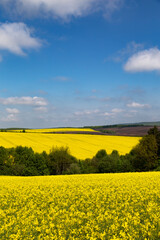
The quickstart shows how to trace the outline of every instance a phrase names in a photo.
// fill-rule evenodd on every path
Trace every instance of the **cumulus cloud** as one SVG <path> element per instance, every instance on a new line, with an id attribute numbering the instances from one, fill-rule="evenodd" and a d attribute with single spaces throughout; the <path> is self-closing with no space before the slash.
<path id="1" fill-rule="evenodd" d="M 28 97 L 14 97 L 4 98 L 0 98 L 0 104 L 5 105 L 24 105 L 39 106 L 45 106 L 49 104 L 47 102 L 46 99 L 40 97 L 34 96 L 36 97 L 32 97 L 26 96 Z"/>
<path id="2" fill-rule="evenodd" d="M 110 16 L 113 12 L 118 10 L 122 5 L 124 1 L 125 0 L 1 0 L 0 5 L 6 8 L 7 9 L 14 9 L 16 12 L 16 14 L 26 14 L 30 16 L 37 15 L 42 15 L 42 13 L 45 17 L 47 15 L 45 14 L 53 16 L 54 18 L 58 18 L 67 19 L 67 18 L 72 16 L 74 17 L 78 17 L 89 14 L 93 12 L 100 11 L 107 17 L 111 17 Z"/>
<path id="3" fill-rule="evenodd" d="M 124 70 L 128 72 L 143 72 L 156 71 L 160 71 L 160 50 L 157 48 L 150 48 L 152 49 L 141 51 L 139 52 L 130 57 L 127 62 L 124 66 Z"/>
<path id="4" fill-rule="evenodd" d="M 15 108 L 6 108 L 6 112 L 7 112 L 11 114 L 18 114 L 19 112 L 19 110 Z"/>
<path id="5" fill-rule="evenodd" d="M 127 103 L 127 107 L 132 108 L 148 108 L 151 106 L 148 104 L 141 104 L 137 102 L 133 102 L 128 104 Z"/>
<path id="6" fill-rule="evenodd" d="M 19 121 L 19 120 L 15 114 L 9 114 L 8 116 L 1 118 L 1 121 L 6 122 L 15 122 Z"/>
<path id="7" fill-rule="evenodd" d="M 32 35 L 32 32 L 30 28 L 28 28 L 26 24 L 22 23 L 2 23 L 4 24 L 0 24 L 0 50 L 3 50 L 8 51 L 14 54 L 21 55 L 26 55 L 26 52 L 24 51 L 31 49 L 36 49 L 40 47 L 41 46 L 41 42 L 38 38 L 34 38 Z M 2 58 L 0 55 L 0 60 L 1 62 Z"/>

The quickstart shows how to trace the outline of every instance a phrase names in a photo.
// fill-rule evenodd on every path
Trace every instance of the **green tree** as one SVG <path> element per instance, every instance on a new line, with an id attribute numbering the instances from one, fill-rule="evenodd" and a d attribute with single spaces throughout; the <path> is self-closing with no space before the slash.
<path id="1" fill-rule="evenodd" d="M 107 157 L 107 153 L 105 149 L 100 149 L 102 150 L 99 150 L 93 158 L 92 157 L 91 164 L 94 169 L 94 172 L 98 173 L 100 172 L 104 172 L 104 165 L 103 167 L 106 157 Z"/>
<path id="2" fill-rule="evenodd" d="M 158 126 L 155 126 L 148 131 L 148 135 L 154 135 L 156 139 L 158 149 L 157 152 L 159 159 L 160 157 L 160 132 L 157 127 Z"/>
<path id="3" fill-rule="evenodd" d="M 70 155 L 69 148 L 67 147 L 59 147 L 61 148 L 53 147 L 49 154 L 48 165 L 49 170 L 51 175 L 57 174 L 56 175 L 62 174 L 69 168 L 72 163 L 76 162 L 76 158 Z"/>
<path id="4" fill-rule="evenodd" d="M 121 162 L 120 168 L 120 172 L 134 172 L 135 170 L 134 166 L 133 165 L 133 154 L 131 153 L 127 153 L 129 154 L 122 155 L 120 156 Z"/>
<path id="5" fill-rule="evenodd" d="M 139 144 L 131 150 L 130 155 L 131 153 L 132 159 L 132 163 L 134 167 L 137 171 L 147 171 L 152 170 L 157 167 L 158 163 L 158 159 L 157 152 L 158 150 L 156 138 L 154 135 L 146 135 L 141 139 Z"/>
<path id="6" fill-rule="evenodd" d="M 48 154 L 47 156 L 46 152 L 42 152 L 44 153 L 35 153 L 35 166 L 37 170 L 39 175 L 49 175 L 49 170 L 47 166 Z"/>
<path id="7" fill-rule="evenodd" d="M 94 157 L 93 159 L 87 158 L 87 159 L 80 161 L 79 165 L 81 170 L 81 173 L 86 173 L 84 174 L 93 173 L 98 173 L 98 170 L 95 163 L 94 162 Z"/>
<path id="8" fill-rule="evenodd" d="M 81 172 L 81 171 L 80 167 L 78 163 L 71 163 L 70 167 L 66 170 L 65 174 L 80 174 Z"/>
<path id="9" fill-rule="evenodd" d="M 113 172 L 120 172 L 121 166 L 121 161 L 120 156 L 117 150 L 113 150 L 111 154 L 109 156 L 111 160 L 112 173 Z"/>
<path id="10" fill-rule="evenodd" d="M 7 149 L 1 146 L 0 149 L 0 167 L 5 166 L 3 165 L 7 164 L 9 157 L 9 155 Z"/>
<path id="11" fill-rule="evenodd" d="M 32 175 L 30 176 L 39 175 L 38 171 L 36 167 L 36 159 L 35 154 L 32 148 L 25 147 L 19 146 L 17 146 L 14 151 L 13 155 L 14 159 L 14 168 L 16 172 L 16 169 L 23 169 L 23 172 L 22 170 L 21 175 L 27 176 Z"/>

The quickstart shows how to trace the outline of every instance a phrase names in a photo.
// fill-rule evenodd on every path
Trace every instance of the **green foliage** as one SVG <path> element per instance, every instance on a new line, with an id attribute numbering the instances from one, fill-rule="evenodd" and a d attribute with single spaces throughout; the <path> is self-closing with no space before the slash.
<path id="1" fill-rule="evenodd" d="M 123 156 L 120 156 L 121 162 L 120 168 L 120 172 L 134 172 L 135 170 L 135 169 L 132 163 L 133 162 L 133 158 L 132 154 L 127 154 Z"/>
<path id="2" fill-rule="evenodd" d="M 0 167 L 1 167 L 6 163 L 8 162 L 9 156 L 7 149 L 1 146 L 0 149 Z"/>
<path id="3" fill-rule="evenodd" d="M 49 170 L 47 166 L 47 164 L 48 156 L 46 152 L 41 152 L 43 153 L 35 153 L 35 166 L 38 172 L 38 175 L 49 175 Z"/>
<path id="4" fill-rule="evenodd" d="M 154 135 L 156 139 L 158 149 L 157 152 L 159 159 L 160 157 L 160 132 L 157 127 L 158 126 L 154 126 L 154 128 L 152 128 L 148 131 L 148 135 Z"/>
<path id="5" fill-rule="evenodd" d="M 56 175 L 63 174 L 69 168 L 71 164 L 76 162 L 76 159 L 72 156 L 70 155 L 68 147 L 61 147 L 59 148 L 55 147 L 57 148 L 52 148 L 52 150 L 50 152 L 48 160 L 48 167 L 51 175 L 56 174 Z"/>
<path id="6" fill-rule="evenodd" d="M 106 152 L 106 150 L 105 150 L 101 149 L 103 150 L 98 151 L 96 155 L 92 158 L 91 162 L 92 164 L 90 165 L 94 166 L 95 172 L 99 173 L 120 172 L 121 162 L 120 156 L 118 152 L 119 151 L 114 150 L 109 156 Z"/>
<path id="7" fill-rule="evenodd" d="M 0 129 L 1 132 L 7 132 L 6 129 Z"/>
<path id="8" fill-rule="evenodd" d="M 158 149 L 156 139 L 157 138 L 153 135 L 146 135 L 141 139 L 139 144 L 131 151 L 132 159 L 132 163 L 134 167 L 137 171 L 147 171 L 152 170 L 158 166 L 158 158 L 157 153 Z"/>
<path id="9" fill-rule="evenodd" d="M 148 131 L 148 135 L 144 136 L 140 141 L 139 144 L 132 149 L 129 154 L 124 155 L 119 155 L 118 151 L 113 150 L 111 154 L 107 154 L 106 150 L 103 149 L 98 151 L 96 155 L 92 159 L 78 160 L 70 154 L 68 147 L 52 148 L 49 154 L 45 152 L 39 153 L 35 153 L 31 148 L 19 146 L 15 148 L 7 149 L 3 147 L 0 147 L 0 175 L 32 176 L 39 175 L 52 175 L 69 174 L 92 173 L 105 173 L 126 172 L 141 171 L 160 170 L 160 132 L 156 126 Z"/>
<path id="10" fill-rule="evenodd" d="M 3 175 L 27 176 L 44 175 L 49 175 L 49 171 L 47 165 L 47 161 L 48 155 L 44 152 L 40 154 L 38 153 L 33 153 L 35 152 L 31 148 L 19 146 L 18 147 L 9 149 L 5 149 L 4 147 L 0 147 L 0 174 Z"/>
<path id="11" fill-rule="evenodd" d="M 32 175 L 39 175 L 38 172 L 36 168 L 36 159 L 34 151 L 33 152 L 32 148 L 31 148 L 19 146 L 17 148 L 16 146 L 14 153 L 13 152 L 14 162 L 14 169 L 17 170 L 22 169 L 21 175 L 27 176 Z"/>
<path id="12" fill-rule="evenodd" d="M 103 150 L 99 150 L 95 156 L 96 159 L 102 159 L 106 157 L 107 155 L 106 150 L 102 149 Z"/>
<path id="13" fill-rule="evenodd" d="M 87 159 L 80 161 L 81 174 L 82 173 L 86 174 L 91 173 L 97 173 L 98 171 L 98 170 L 93 161 L 93 159 L 91 159 L 87 158 Z"/>
<path id="14" fill-rule="evenodd" d="M 80 174 L 81 172 L 81 171 L 80 167 L 78 163 L 71 163 L 68 169 L 66 170 L 65 174 Z"/>

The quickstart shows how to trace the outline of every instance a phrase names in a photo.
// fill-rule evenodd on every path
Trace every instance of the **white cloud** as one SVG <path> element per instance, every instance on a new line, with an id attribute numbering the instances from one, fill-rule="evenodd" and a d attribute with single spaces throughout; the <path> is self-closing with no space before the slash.
<path id="1" fill-rule="evenodd" d="M 39 112 L 47 112 L 47 108 L 42 106 L 38 107 L 36 107 L 35 110 Z"/>
<path id="2" fill-rule="evenodd" d="M 10 113 L 11 114 L 15 114 L 19 113 L 19 110 L 15 108 L 6 108 L 6 112 Z"/>
<path id="3" fill-rule="evenodd" d="M 25 50 L 32 49 L 36 49 L 40 47 L 41 45 L 41 41 L 37 38 L 32 37 L 31 34 L 31 29 L 26 26 L 26 24 L 22 23 L 3 23 L 5 24 L 0 24 L 0 50 L 5 50 L 18 55 L 26 55 L 26 54 Z M 1 56 L 0 59 L 1 60 L 2 60 Z"/>
<path id="4" fill-rule="evenodd" d="M 127 103 L 127 107 L 132 108 L 148 108 L 151 106 L 148 104 L 141 104 L 137 102 L 133 102 L 128 104 Z"/>
<path id="5" fill-rule="evenodd" d="M 114 113 L 106 112 L 102 115 L 107 116 L 114 116 Z"/>
<path id="6" fill-rule="evenodd" d="M 137 43 L 134 41 L 130 42 L 129 42 L 126 47 L 120 50 L 114 55 L 106 59 L 105 60 L 105 61 L 109 60 L 113 60 L 115 62 L 121 62 L 125 60 L 125 59 L 141 50 L 141 52 L 144 47 L 144 44 L 138 43 Z"/>
<path id="7" fill-rule="evenodd" d="M 39 106 L 44 106 L 48 105 L 47 101 L 43 98 L 35 96 L 36 97 L 32 97 L 26 96 L 28 97 L 14 97 L 4 98 L 0 98 L 0 104 L 5 105 L 24 105 Z"/>
<path id="8" fill-rule="evenodd" d="M 19 121 L 19 120 L 15 114 L 10 114 L 6 117 L 1 118 L 1 121 L 6 122 L 15 122 Z"/>
<path id="9" fill-rule="evenodd" d="M 160 71 L 160 50 L 157 48 L 150 48 L 152 49 L 141 51 L 139 52 L 130 57 L 127 62 L 124 66 L 124 70 L 128 72 L 143 72 L 148 71 L 146 72 L 153 71 Z"/>
<path id="10" fill-rule="evenodd" d="M 107 117 L 112 116 L 112 117 L 118 114 L 119 113 L 125 112 L 123 111 L 125 110 L 118 108 L 114 108 L 109 112 L 107 112 L 103 113 L 103 116 L 109 116 Z"/>
<path id="11" fill-rule="evenodd" d="M 123 109 L 115 108 L 113 110 L 112 108 L 112 113 L 116 113 L 114 114 L 124 112 L 124 110 Z"/>
<path id="12" fill-rule="evenodd" d="M 89 115 L 99 113 L 99 110 L 97 109 L 95 110 L 88 110 L 75 112 L 74 114 L 77 116 Z"/>
<path id="13" fill-rule="evenodd" d="M 42 15 L 42 13 L 45 17 L 47 13 L 55 18 L 59 18 L 66 19 L 71 16 L 76 17 L 86 15 L 90 13 L 99 11 L 103 12 L 106 17 L 109 18 L 113 12 L 119 10 L 119 9 L 122 5 L 124 1 L 125 0 L 1 0 L 0 5 L 4 6 L 7 10 L 9 9 L 13 11 L 16 11 L 16 14 L 27 14 L 28 16 L 39 15 L 43 16 Z"/>
<path id="14" fill-rule="evenodd" d="M 105 7 L 105 11 L 104 15 L 106 18 L 110 18 L 113 12 L 114 12 L 120 9 L 122 6 L 124 2 L 124 0 L 109 0 L 107 1 L 106 2 Z"/>

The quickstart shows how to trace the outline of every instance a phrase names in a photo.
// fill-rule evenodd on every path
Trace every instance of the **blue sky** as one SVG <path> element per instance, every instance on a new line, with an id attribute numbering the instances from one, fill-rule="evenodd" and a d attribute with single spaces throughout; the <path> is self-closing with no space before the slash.
<path id="1" fill-rule="evenodd" d="M 53 127 L 97 125 L 103 125 L 119 123 L 128 123 L 146 121 L 160 121 L 160 115 L 160 29 L 160 1 L 155 0 L 57 0 L 1 0 L 0 5 L 0 121 L 0 127 L 28 127 L 32 128 L 45 127 Z"/>

